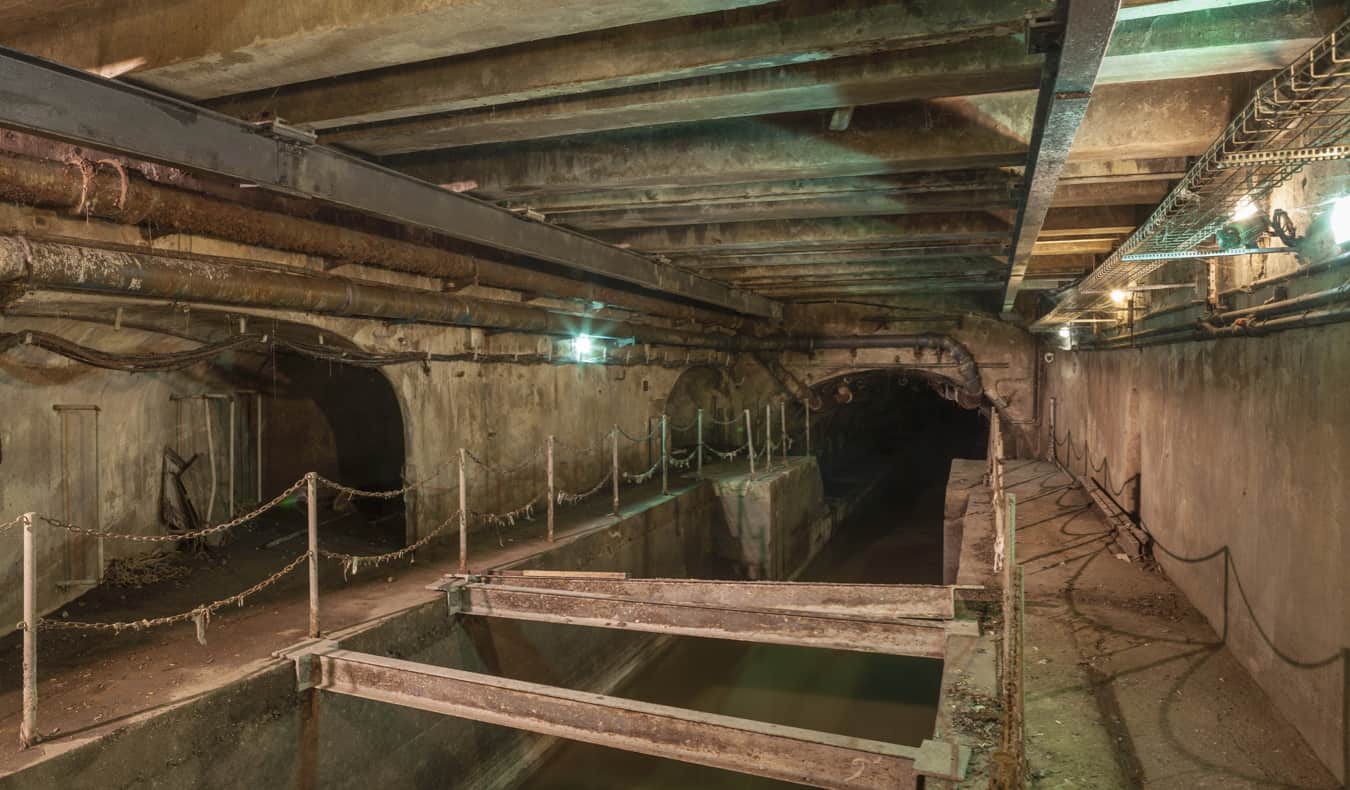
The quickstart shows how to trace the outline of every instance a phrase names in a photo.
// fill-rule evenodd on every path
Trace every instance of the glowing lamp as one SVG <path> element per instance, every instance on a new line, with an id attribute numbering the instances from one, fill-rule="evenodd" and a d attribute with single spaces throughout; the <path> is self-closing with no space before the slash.
<path id="1" fill-rule="evenodd" d="M 1333 205 L 1330 221 L 1335 243 L 1343 244 L 1350 240 L 1350 194 L 1337 199 Z"/>
<path id="2" fill-rule="evenodd" d="M 1110 297 L 1113 302 L 1118 305 L 1123 305 L 1129 300 L 1130 295 L 1126 290 L 1116 289 L 1110 292 Z"/>

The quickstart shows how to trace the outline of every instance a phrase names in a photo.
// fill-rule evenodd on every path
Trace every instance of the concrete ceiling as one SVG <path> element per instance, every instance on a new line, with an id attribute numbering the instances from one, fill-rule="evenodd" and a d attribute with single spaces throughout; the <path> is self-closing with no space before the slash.
<path id="1" fill-rule="evenodd" d="M 278 118 L 316 130 L 321 138 L 410 173 L 779 299 L 968 292 L 996 304 L 1008 277 L 1008 255 L 1033 128 L 1042 57 L 1027 54 L 1023 19 L 1053 13 L 1053 0 L 522 0 L 376 0 L 358 5 L 321 0 L 0 0 L 7 44 L 75 66 L 154 86 L 247 119 Z M 1341 4 L 1319 0 L 1127 0 L 1027 272 L 1027 288 L 1049 287 L 1082 274 L 1124 239 L 1222 129 L 1260 79 L 1323 37 L 1345 14 Z"/>

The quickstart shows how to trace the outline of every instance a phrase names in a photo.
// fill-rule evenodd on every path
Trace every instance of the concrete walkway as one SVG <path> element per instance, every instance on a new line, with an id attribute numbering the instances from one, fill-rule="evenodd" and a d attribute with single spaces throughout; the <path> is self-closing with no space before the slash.
<path id="1" fill-rule="evenodd" d="M 1208 624 L 1173 584 L 1160 574 L 1117 557 L 1109 541 L 1109 529 L 1084 492 L 1051 463 L 1011 461 L 1004 468 L 1009 488 L 1017 497 L 1017 556 L 1026 576 L 1025 697 L 1031 786 L 1042 788 L 1294 788 L 1339 788 L 1292 726 L 1282 718 Z"/>

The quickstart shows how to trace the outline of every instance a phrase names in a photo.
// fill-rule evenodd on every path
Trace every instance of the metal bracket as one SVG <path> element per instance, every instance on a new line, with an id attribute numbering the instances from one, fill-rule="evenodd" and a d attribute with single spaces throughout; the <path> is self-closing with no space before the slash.
<path id="1" fill-rule="evenodd" d="M 946 741 L 923 740 L 914 763 L 915 772 L 922 776 L 955 781 L 962 781 L 967 773 L 972 752 L 970 748 Z"/>
<path id="2" fill-rule="evenodd" d="M 309 146 L 316 145 L 318 141 L 317 132 L 289 124 L 280 119 L 271 119 L 253 124 L 261 133 L 287 143 L 302 146 Z"/>
<path id="3" fill-rule="evenodd" d="M 273 657 L 295 661 L 297 691 L 304 691 L 314 687 L 317 682 L 317 665 L 319 657 L 341 649 L 339 642 L 331 639 L 318 638 L 305 640 L 290 647 L 273 653 Z"/>
<path id="4" fill-rule="evenodd" d="M 1041 17 L 1028 17 L 1025 22 L 1024 31 L 1027 53 L 1033 55 L 1039 54 L 1043 55 L 1058 50 L 1062 47 L 1065 24 L 1064 20 L 1056 17 L 1043 16 Z"/>

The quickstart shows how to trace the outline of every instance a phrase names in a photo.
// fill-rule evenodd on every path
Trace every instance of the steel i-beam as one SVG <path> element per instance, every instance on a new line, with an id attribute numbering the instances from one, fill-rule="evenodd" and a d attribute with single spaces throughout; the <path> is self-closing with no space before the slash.
<path id="1" fill-rule="evenodd" d="M 306 134 L 281 127 L 265 129 L 139 87 L 102 78 L 0 47 L 1 127 L 64 140 L 141 159 L 223 176 L 243 183 L 325 201 L 517 255 L 558 264 L 731 311 L 761 317 L 776 317 L 782 310 L 778 303 L 573 232 L 522 218 L 497 207 L 314 143 Z"/>
<path id="2" fill-rule="evenodd" d="M 665 706 L 341 650 L 292 656 L 307 668 L 308 684 L 319 690 L 721 769 L 818 787 L 866 790 L 894 790 L 915 787 L 921 769 L 924 775 L 959 780 L 969 755 L 949 744 L 929 740 L 917 748 Z"/>
<path id="3" fill-rule="evenodd" d="M 1011 269 L 1003 301 L 1003 313 L 1011 312 L 1026 272 L 1028 263 L 1052 202 L 1059 178 L 1088 107 L 1097 75 L 1114 27 L 1121 0 L 1060 0 L 1068 8 L 1061 44 L 1047 53 L 1037 107 L 1026 174 L 1026 197 L 1019 210 L 1013 236 L 1014 244 L 1010 259 Z"/>

